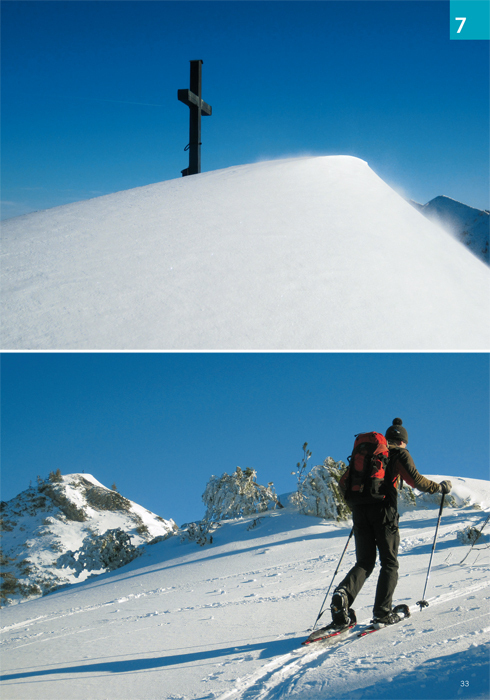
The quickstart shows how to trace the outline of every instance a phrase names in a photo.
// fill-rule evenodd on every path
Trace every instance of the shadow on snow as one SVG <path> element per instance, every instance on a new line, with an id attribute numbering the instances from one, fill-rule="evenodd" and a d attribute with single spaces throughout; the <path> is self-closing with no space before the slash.
<path id="1" fill-rule="evenodd" d="M 188 664 L 199 665 L 208 662 L 213 662 L 218 659 L 238 654 L 246 654 L 256 651 L 260 651 L 259 659 L 267 659 L 282 655 L 298 648 L 301 638 L 291 638 L 252 644 L 239 645 L 216 649 L 177 653 L 166 656 L 114 660 L 60 667 L 44 668 L 14 672 L 0 676 L 0 680 L 4 683 L 17 680 L 33 678 L 38 679 L 49 676 L 59 676 L 83 673 L 93 674 L 110 673 L 119 674 L 153 670 Z"/>

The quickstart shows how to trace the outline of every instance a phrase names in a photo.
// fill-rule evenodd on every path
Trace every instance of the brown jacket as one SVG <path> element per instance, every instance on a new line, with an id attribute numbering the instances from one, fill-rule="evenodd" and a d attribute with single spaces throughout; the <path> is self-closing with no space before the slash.
<path id="1" fill-rule="evenodd" d="M 420 491 L 432 494 L 439 491 L 439 484 L 428 479 L 419 473 L 411 456 L 406 448 L 389 446 L 389 463 L 387 469 L 395 489 L 399 482 L 400 478 L 410 486 Z"/>

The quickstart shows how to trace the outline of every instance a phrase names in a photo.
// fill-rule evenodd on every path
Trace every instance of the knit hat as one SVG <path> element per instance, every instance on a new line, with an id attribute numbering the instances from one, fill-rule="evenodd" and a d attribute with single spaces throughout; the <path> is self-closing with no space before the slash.
<path id="1" fill-rule="evenodd" d="M 399 418 L 394 418 L 391 426 L 386 430 L 385 436 L 388 441 L 402 441 L 408 444 L 408 434 L 406 429 L 402 425 L 402 420 Z"/>

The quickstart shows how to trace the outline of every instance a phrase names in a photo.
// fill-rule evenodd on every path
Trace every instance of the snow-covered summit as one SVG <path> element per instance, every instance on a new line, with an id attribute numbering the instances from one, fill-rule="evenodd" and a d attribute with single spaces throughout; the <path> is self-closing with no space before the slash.
<path id="1" fill-rule="evenodd" d="M 3 222 L 3 318 L 1 346 L 6 349 L 333 349 L 341 350 L 416 349 L 486 349 L 490 344 L 488 326 L 480 321 L 489 316 L 489 269 L 457 241 L 425 218 L 385 183 L 360 159 L 344 156 L 296 158 L 245 165 L 169 181 L 19 217 Z"/>
<path id="2" fill-rule="evenodd" d="M 12 602 L 48 591 L 60 585 L 83 580 L 94 572 L 87 569 L 78 574 L 73 568 L 63 567 L 59 560 L 62 555 L 79 549 L 85 537 L 102 535 L 109 530 L 120 529 L 130 536 L 132 545 L 137 546 L 158 537 L 165 537 L 174 533 L 177 527 L 173 520 L 165 520 L 103 485 L 90 474 L 71 474 L 63 476 L 52 473 L 47 480 L 39 479 L 38 484 L 22 492 L 10 501 L 1 503 L 2 549 L 2 602 Z M 106 568 L 101 566 L 97 573 Z"/>
<path id="3" fill-rule="evenodd" d="M 478 257 L 488 264 L 489 260 L 490 215 L 488 211 L 476 209 L 446 196 L 438 196 L 424 205 L 411 201 L 410 203 L 430 220 L 440 225 L 458 240 L 468 247 Z"/>

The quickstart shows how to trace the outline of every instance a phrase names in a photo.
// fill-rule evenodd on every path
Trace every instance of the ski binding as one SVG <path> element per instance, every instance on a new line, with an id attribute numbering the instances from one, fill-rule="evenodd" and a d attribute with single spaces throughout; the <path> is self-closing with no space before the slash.
<path id="1" fill-rule="evenodd" d="M 326 626 L 312 632 L 308 638 L 302 642 L 302 645 L 308 645 L 315 642 L 323 641 L 340 636 L 354 628 L 357 623 L 357 619 L 353 610 L 349 609 L 350 622 L 347 624 L 342 626 L 336 625 L 333 622 Z"/>
<path id="2" fill-rule="evenodd" d="M 362 630 L 357 636 L 362 637 L 377 631 L 386 627 L 393 626 L 389 624 L 385 624 L 377 622 L 373 622 L 372 624 Z M 403 616 L 397 621 L 400 622 L 410 616 L 410 611 L 408 606 L 404 604 L 400 604 L 393 608 L 393 613 Z M 391 624 L 397 624 L 396 622 Z"/>

